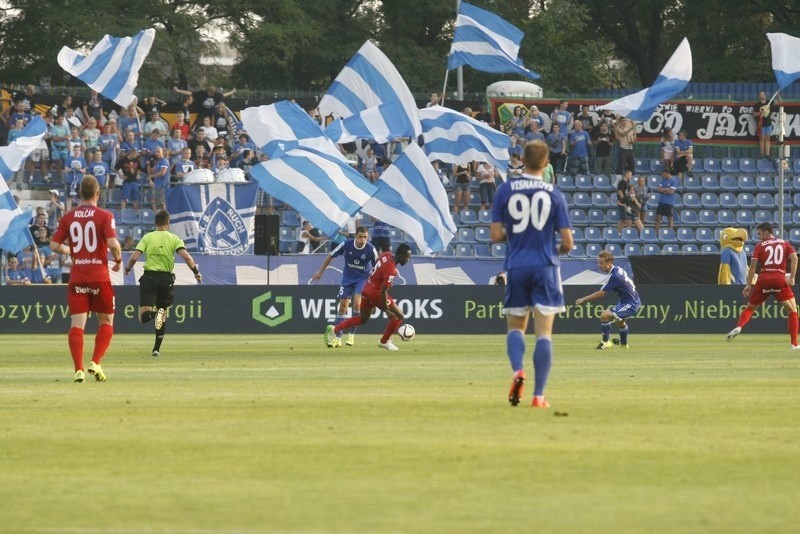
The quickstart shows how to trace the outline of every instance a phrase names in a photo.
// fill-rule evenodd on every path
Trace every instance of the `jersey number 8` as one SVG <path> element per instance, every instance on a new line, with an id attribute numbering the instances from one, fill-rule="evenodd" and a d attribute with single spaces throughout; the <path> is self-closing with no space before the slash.
<path id="1" fill-rule="evenodd" d="M 508 205 L 508 210 L 515 223 L 512 228 L 512 233 L 521 233 L 527 230 L 529 223 L 537 230 L 542 230 L 548 219 L 551 208 L 551 198 L 548 192 L 542 191 L 538 191 L 530 197 L 521 193 L 515 193 L 509 198 Z"/>

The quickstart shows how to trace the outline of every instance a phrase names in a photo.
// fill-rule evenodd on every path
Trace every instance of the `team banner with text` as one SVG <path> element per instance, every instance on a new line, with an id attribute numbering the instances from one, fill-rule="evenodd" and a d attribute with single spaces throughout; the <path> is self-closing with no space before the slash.
<path id="1" fill-rule="evenodd" d="M 229 355 L 236 342 L 235 334 L 321 334 L 336 315 L 338 286 L 175 286 L 175 305 L 168 310 L 169 334 L 226 334 L 226 342 L 219 345 L 224 354 Z M 504 288 L 496 286 L 397 286 L 392 289 L 392 295 L 410 323 L 416 328 L 418 341 L 428 334 L 505 334 L 506 326 L 502 305 Z M 629 320 L 631 331 L 637 334 L 666 333 L 682 334 L 699 333 L 718 333 L 724 345 L 724 334 L 733 328 L 744 304 L 740 287 L 708 285 L 682 286 L 679 292 L 674 285 L 647 285 L 639 288 L 643 304 L 637 315 Z M 0 333 L 37 333 L 66 334 L 70 325 L 66 286 L 8 286 L 3 288 L 3 298 L 0 302 Z M 600 312 L 617 302 L 610 293 L 605 299 L 578 305 L 573 304 L 577 298 L 597 290 L 598 286 L 566 286 L 566 310 L 555 321 L 555 334 L 588 333 L 600 334 Z M 116 332 L 152 334 L 152 327 L 138 322 L 138 288 L 134 286 L 115 287 L 117 308 L 114 326 Z M 757 309 L 746 329 L 746 333 L 767 333 L 785 336 L 786 312 L 776 301 L 771 300 Z M 372 321 L 359 329 L 359 335 L 371 339 L 385 329 L 385 319 L 376 313 Z M 486 351 L 505 354 L 504 341 Z M 96 326 L 93 318 L 87 330 L 92 333 Z M 785 338 L 781 338 L 780 347 L 784 347 Z"/>
<path id="2" fill-rule="evenodd" d="M 699 143 L 728 145 L 735 144 L 752 144 L 757 142 L 756 131 L 757 119 L 753 114 L 753 102 L 696 101 L 692 100 L 671 101 L 658 107 L 649 120 L 638 124 L 638 141 L 658 141 L 664 128 L 669 127 L 674 131 L 686 130 L 689 138 Z M 514 107 L 521 106 L 527 115 L 532 105 L 537 106 L 546 123 L 545 129 L 549 131 L 550 120 L 549 116 L 558 105 L 559 100 L 535 100 L 492 98 L 490 103 L 493 116 L 498 125 L 503 124 L 510 120 Z M 783 102 L 786 114 L 786 138 L 788 144 L 800 144 L 800 102 Z M 608 102 L 604 100 L 570 99 L 568 111 L 573 111 L 577 115 L 581 105 L 589 105 L 591 110 L 599 115 L 597 109 Z M 777 113 L 773 113 L 773 121 L 777 121 Z"/>

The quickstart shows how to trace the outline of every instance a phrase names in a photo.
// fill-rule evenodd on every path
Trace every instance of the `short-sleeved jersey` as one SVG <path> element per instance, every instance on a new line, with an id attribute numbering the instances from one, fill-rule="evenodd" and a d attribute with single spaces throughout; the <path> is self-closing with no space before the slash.
<path id="1" fill-rule="evenodd" d="M 677 159 L 677 150 L 686 151 L 691 148 L 693 148 L 693 144 L 691 140 L 687 138 L 683 140 L 679 138 L 674 141 L 674 146 L 676 150 L 675 156 Z"/>
<path id="2" fill-rule="evenodd" d="M 360 281 L 369 277 L 373 265 L 378 261 L 378 253 L 374 246 L 368 242 L 359 250 L 355 245 L 355 239 L 347 239 L 338 245 L 331 253 L 332 257 L 344 256 L 345 265 L 343 270 L 342 285 L 346 285 Z"/>
<path id="3" fill-rule="evenodd" d="M 375 296 L 380 294 L 383 286 L 391 287 L 398 272 L 395 261 L 394 256 L 391 252 L 384 252 L 379 257 L 372 272 L 369 277 L 367 282 L 364 287 L 363 293 Z"/>
<path id="4" fill-rule="evenodd" d="M 674 176 L 669 178 L 663 178 L 659 184 L 660 188 L 668 189 L 671 191 L 668 193 L 660 193 L 658 201 L 660 204 L 669 205 L 674 205 L 676 200 L 675 193 L 679 185 L 678 181 Z"/>
<path id="5" fill-rule="evenodd" d="M 108 252 L 107 239 L 116 237 L 115 222 L 111 212 L 92 205 L 86 205 L 78 207 L 64 215 L 52 239 L 58 243 L 68 242 L 72 259 L 70 283 L 97 282 L 111 282 L 108 267 Z"/>
<path id="6" fill-rule="evenodd" d="M 144 235 L 135 248 L 144 254 L 146 258 L 144 268 L 146 271 L 167 272 L 173 272 L 175 260 L 174 254 L 181 249 L 185 248 L 185 244 L 180 237 L 168 231 L 157 230 Z"/>
<path id="7" fill-rule="evenodd" d="M 607 292 L 612 291 L 617 294 L 621 303 L 640 304 L 640 298 L 633 282 L 628 276 L 625 270 L 618 266 L 613 266 L 600 290 Z"/>
<path id="8" fill-rule="evenodd" d="M 505 262 L 505 269 L 520 267 L 550 265 L 560 265 L 556 245 L 556 232 L 562 229 L 571 228 L 565 198 L 557 187 L 529 174 L 524 174 L 520 177 L 511 179 L 501 185 L 496 193 L 492 210 L 492 221 L 502 223 L 506 230 L 508 246 Z"/>
<path id="9" fill-rule="evenodd" d="M 785 278 L 788 257 L 792 254 L 796 252 L 794 248 L 790 243 L 778 238 L 771 239 L 759 242 L 754 249 L 752 258 L 758 261 L 760 267 L 759 280 L 765 280 L 781 279 Z"/>

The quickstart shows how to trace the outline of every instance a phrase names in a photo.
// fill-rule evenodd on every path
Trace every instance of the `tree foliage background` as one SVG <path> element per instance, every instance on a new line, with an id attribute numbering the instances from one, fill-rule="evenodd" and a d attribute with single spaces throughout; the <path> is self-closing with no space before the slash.
<path id="1" fill-rule="evenodd" d="M 366 39 L 373 39 L 392 60 L 414 92 L 438 91 L 442 88 L 455 17 L 455 0 L 190 0 L 140 0 L 134 3 L 111 0 L 1 0 L 0 9 L 0 83 L 37 83 L 46 78 L 58 86 L 68 81 L 55 60 L 62 45 L 85 50 L 107 33 L 118 36 L 131 35 L 148 26 L 158 30 L 154 46 L 140 76 L 140 85 L 147 87 L 195 86 L 208 81 L 228 87 L 322 92 Z M 520 54 L 527 67 L 543 75 L 539 82 L 548 92 L 577 94 L 601 87 L 637 87 L 650 85 L 681 39 L 688 36 L 694 55 L 694 82 L 771 81 L 770 52 L 765 33 L 774 30 L 800 36 L 800 3 L 796 0 L 752 0 L 743 3 L 724 0 L 694 0 L 685 3 L 668 0 L 471 0 L 474 4 L 499 14 L 525 32 Z M 222 35 L 239 51 L 239 60 L 229 73 L 199 64 L 201 55 L 214 55 Z M 483 73 L 464 67 L 465 91 L 480 92 L 491 82 L 516 76 Z M 450 76 L 449 90 L 455 89 L 455 76 Z"/>

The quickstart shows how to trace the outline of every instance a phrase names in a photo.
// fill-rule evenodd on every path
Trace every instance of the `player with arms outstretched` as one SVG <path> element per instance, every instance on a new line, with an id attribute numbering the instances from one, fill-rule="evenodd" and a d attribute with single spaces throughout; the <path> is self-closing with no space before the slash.
<path id="1" fill-rule="evenodd" d="M 492 210 L 491 238 L 493 242 L 508 241 L 505 263 L 507 282 L 504 304 L 507 321 L 507 353 L 514 373 L 508 400 L 512 406 L 518 405 L 522 396 L 526 375 L 524 369 L 525 342 L 524 337 L 531 311 L 534 317 L 534 330 L 537 340 L 533 355 L 535 379 L 532 406 L 542 408 L 549 407 L 544 392 L 552 362 L 552 328 L 555 314 L 565 311 L 563 292 L 561 282 L 559 253 L 568 253 L 573 247 L 573 237 L 565 198 L 558 188 L 542 180 L 544 169 L 548 165 L 549 149 L 543 141 L 531 141 L 524 146 L 524 173 L 519 177 L 510 179 L 499 187 Z M 557 233 L 561 238 L 560 247 L 556 241 Z"/>
<path id="2" fill-rule="evenodd" d="M 607 251 L 602 251 L 598 256 L 598 268 L 603 272 L 608 274 L 608 278 L 604 282 L 600 290 L 576 300 L 576 305 L 604 297 L 609 290 L 615 292 L 619 298 L 618 304 L 612 308 L 603 310 L 600 317 L 601 323 L 602 340 L 596 349 L 601 350 L 607 349 L 612 347 L 610 336 L 612 324 L 616 323 L 620 333 L 619 344 L 621 348 L 628 349 L 628 338 L 629 328 L 625 319 L 635 316 L 641 306 L 641 301 L 634 284 L 621 267 L 615 266 L 613 254 Z M 615 338 L 614 343 L 618 343 Z"/>
<path id="3" fill-rule="evenodd" d="M 794 286 L 798 263 L 796 251 L 790 243 L 775 237 L 771 223 L 763 223 L 757 226 L 757 232 L 760 242 L 756 245 L 746 277 L 747 283 L 741 294 L 748 299 L 748 304 L 739 317 L 736 327 L 726 335 L 729 342 L 741 333 L 742 329 L 749 321 L 755 309 L 773 295 L 777 301 L 781 303 L 788 313 L 787 329 L 790 335 L 791 350 L 800 350 L 798 343 L 798 318 L 796 302 L 792 287 Z M 757 282 L 753 283 L 757 266 L 761 266 Z M 787 282 L 786 275 L 787 260 L 789 264 L 789 278 Z"/>
<path id="4" fill-rule="evenodd" d="M 333 258 L 344 255 L 344 264 L 341 283 L 338 294 L 339 302 L 338 312 L 334 326 L 346 320 L 350 309 L 350 301 L 353 300 L 353 310 L 358 313 L 361 302 L 361 292 L 378 258 L 377 250 L 369 241 L 369 232 L 365 226 L 358 226 L 354 238 L 348 239 L 339 244 L 331 253 L 327 255 L 319 269 L 312 277 L 312 281 L 318 281 L 331 262 Z M 342 347 L 341 330 L 337 335 L 328 341 L 328 347 L 333 348 Z M 354 345 L 356 327 L 352 327 L 349 332 L 345 343 L 349 346 Z"/>
<path id="5" fill-rule="evenodd" d="M 400 350 L 392 343 L 391 336 L 397 331 L 405 316 L 388 293 L 393 284 L 395 278 L 398 274 L 397 265 L 404 266 L 412 256 L 410 246 L 404 243 L 397 246 L 395 253 L 385 252 L 379 256 L 378 260 L 363 289 L 361 301 L 360 315 L 346 320 L 336 325 L 328 325 L 325 334 L 325 342 L 328 346 L 334 336 L 344 330 L 356 326 L 366 324 L 375 308 L 379 309 L 387 314 L 389 318 L 386 329 L 378 344 L 379 347 L 392 351 Z"/>
<path id="6" fill-rule="evenodd" d="M 50 243 L 50 249 L 55 253 L 72 255 L 72 266 L 68 287 L 68 302 L 71 318 L 71 326 L 68 337 L 69 346 L 75 369 L 74 380 L 79 383 L 84 381 L 83 353 L 84 349 L 84 331 L 89 311 L 96 312 L 99 324 L 92 358 L 87 371 L 95 377 L 97 381 L 106 381 L 106 376 L 100 364 L 110 344 L 113 334 L 113 323 L 115 308 L 115 295 L 111 284 L 107 256 L 110 249 L 114 262 L 113 271 L 119 271 L 122 259 L 120 244 L 116 237 L 114 217 L 110 212 L 97 207 L 100 191 L 99 185 L 95 177 L 90 175 L 81 180 L 78 191 L 82 200 L 81 205 L 64 215 Z"/>

